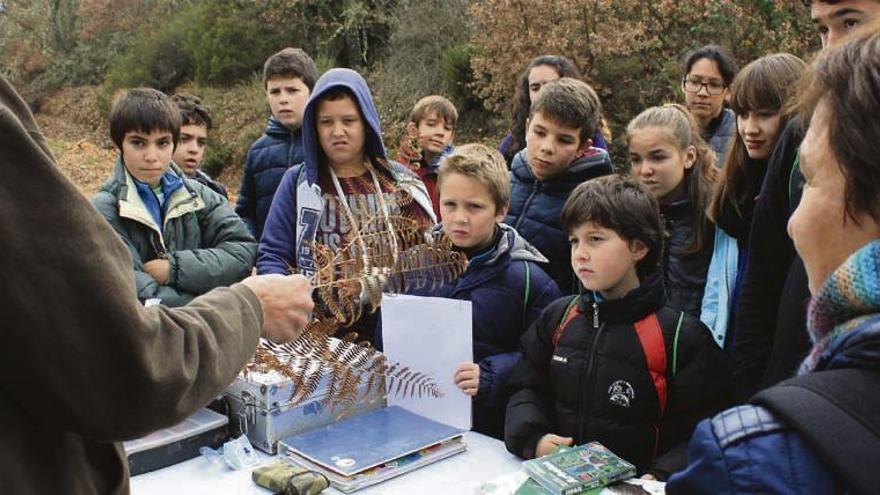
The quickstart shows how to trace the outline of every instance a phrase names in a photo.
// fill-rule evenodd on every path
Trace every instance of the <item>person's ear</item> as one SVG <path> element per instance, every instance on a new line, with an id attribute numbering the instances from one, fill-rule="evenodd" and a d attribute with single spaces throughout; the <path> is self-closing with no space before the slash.
<path id="1" fill-rule="evenodd" d="M 581 145 L 578 150 L 578 155 L 581 155 L 586 152 L 589 148 L 593 146 L 593 141 L 590 137 L 581 143 Z"/>
<path id="2" fill-rule="evenodd" d="M 647 256 L 649 252 L 649 249 L 642 240 L 634 240 L 629 243 L 629 248 L 634 262 L 638 263 Z"/>
<path id="3" fill-rule="evenodd" d="M 689 169 L 692 168 L 696 161 L 697 157 L 697 150 L 695 146 L 691 145 L 687 149 L 685 157 L 685 169 Z"/>
<path id="4" fill-rule="evenodd" d="M 507 215 L 507 213 L 509 209 L 509 204 L 505 204 L 504 206 L 498 209 L 497 209 L 496 213 L 495 218 L 496 223 L 501 223 Z"/>

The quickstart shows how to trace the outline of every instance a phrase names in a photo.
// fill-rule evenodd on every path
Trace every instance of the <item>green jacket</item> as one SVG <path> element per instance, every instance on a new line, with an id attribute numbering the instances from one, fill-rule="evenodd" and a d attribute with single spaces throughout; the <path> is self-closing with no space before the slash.
<path id="1" fill-rule="evenodd" d="M 132 255 L 139 300 L 158 299 L 166 306 L 179 306 L 187 304 L 191 299 L 216 287 L 232 285 L 249 275 L 255 262 L 256 243 L 243 222 L 233 211 L 225 199 L 196 181 L 185 179 L 183 186 L 166 199 L 164 226 L 159 229 L 140 197 L 130 175 L 120 159 L 110 179 L 104 184 L 93 199 L 93 203 L 124 241 Z M 144 270 L 144 263 L 157 258 L 166 258 L 171 264 L 171 273 L 168 285 L 161 285 Z M 184 175 L 172 164 L 172 170 L 179 176 Z"/>

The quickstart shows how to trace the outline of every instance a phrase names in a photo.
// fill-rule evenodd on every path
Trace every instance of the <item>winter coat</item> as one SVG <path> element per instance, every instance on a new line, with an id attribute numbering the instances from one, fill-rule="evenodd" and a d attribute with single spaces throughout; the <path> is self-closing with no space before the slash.
<path id="1" fill-rule="evenodd" d="M 757 405 L 746 405 L 723 413 L 699 425 L 691 441 L 688 468 L 672 478 L 667 486 L 667 493 L 784 493 L 789 494 L 876 493 L 879 485 L 874 471 L 880 463 L 880 452 L 877 447 L 880 437 L 880 397 L 875 392 L 880 386 L 880 241 L 875 240 L 859 250 L 831 274 L 818 291 L 809 308 L 809 334 L 815 345 L 800 369 L 800 377 L 779 384 L 757 395 L 753 400 Z M 816 428 L 801 432 L 789 425 L 811 418 L 829 418 L 829 409 L 813 407 L 794 408 L 795 412 L 767 410 L 774 405 L 768 399 L 770 392 L 783 393 L 794 399 L 792 387 L 807 388 L 813 394 L 833 399 L 836 395 L 850 398 L 854 404 L 838 399 L 831 402 L 848 413 L 854 424 L 860 424 L 865 433 L 853 436 L 837 437 L 836 432 L 844 425 L 828 424 L 826 429 Z M 860 469 L 875 486 L 871 491 L 857 490 L 847 475 L 848 467 L 842 470 L 837 460 Z M 854 443 L 848 450 L 857 452 L 844 459 L 823 456 L 840 441 Z M 836 379 L 835 375 L 848 370 L 868 371 L 861 376 L 868 383 Z M 821 388 L 829 386 L 830 393 L 823 393 Z M 794 414 L 786 423 L 787 414 Z"/>
<path id="2" fill-rule="evenodd" d="M 718 344 L 726 349 L 732 349 L 734 315 L 746 269 L 748 258 L 749 235 L 756 202 L 766 171 L 767 162 L 748 159 L 746 165 L 753 173 L 749 191 L 745 199 L 734 206 L 730 197 L 724 197 L 716 223 L 713 252 L 707 276 L 700 316 L 701 320 L 712 330 Z"/>
<path id="3" fill-rule="evenodd" d="M 291 266 L 309 277 L 315 273 L 313 254 L 309 246 L 315 239 L 324 206 L 323 192 L 319 183 L 319 172 L 322 154 L 315 125 L 317 103 L 328 90 L 339 87 L 346 87 L 356 96 L 365 124 L 365 152 L 378 172 L 386 174 L 422 208 L 431 219 L 435 220 L 432 204 L 424 185 L 413 173 L 401 165 L 387 160 L 386 150 L 382 141 L 379 117 L 366 83 L 358 73 L 349 69 L 332 69 L 324 74 L 318 81 L 305 107 L 302 129 L 303 137 L 304 163 L 285 172 L 270 210 L 258 249 L 257 268 L 259 274 L 273 273 L 288 274 Z"/>
<path id="4" fill-rule="evenodd" d="M 696 317 L 700 316 L 703 297 L 709 266 L 712 258 L 714 233 L 711 224 L 706 223 L 709 230 L 708 241 L 704 242 L 701 250 L 694 254 L 685 254 L 689 247 L 692 230 L 692 220 L 694 212 L 690 202 L 685 196 L 680 199 L 660 206 L 662 216 L 669 236 L 666 240 L 661 262 L 668 303 L 671 307 L 683 310 Z M 703 216 L 703 212 L 696 213 Z"/>
<path id="5" fill-rule="evenodd" d="M 561 174 L 546 181 L 538 180 L 527 162 L 526 150 L 521 151 L 514 159 L 511 171 L 511 183 L 510 206 L 504 222 L 513 227 L 528 241 L 550 260 L 545 272 L 555 280 L 563 294 L 574 294 L 578 292 L 579 284 L 570 266 L 570 246 L 567 233 L 562 225 L 561 216 L 562 209 L 569 196 L 576 186 L 585 181 L 612 173 L 612 164 L 608 153 L 598 148 L 591 148 L 588 153 L 576 160 Z"/>
<path id="6" fill-rule="evenodd" d="M 443 159 L 454 151 L 453 145 L 447 145 L 442 152 L 434 157 L 430 164 L 425 164 L 424 159 L 419 162 L 411 163 L 403 156 L 398 156 L 398 162 L 414 172 L 424 184 L 431 200 L 436 218 L 438 222 L 441 220 L 438 183 L 438 172 L 440 164 Z"/>
<path id="7" fill-rule="evenodd" d="M 210 292 L 183 308 L 170 309 L 162 305 L 146 308 L 138 301 L 129 250 L 105 220 L 56 166 L 50 151 L 27 106 L 0 75 L 0 232 L 0 263 L 5 280 L 0 311 L 4 344 L 0 348 L 0 493 L 22 495 L 66 494 L 81 495 L 121 495 L 129 493 L 129 467 L 120 441 L 136 438 L 183 421 L 219 394 L 241 370 L 256 348 L 263 322 L 261 304 L 251 290 L 240 284 Z"/>
<path id="8" fill-rule="evenodd" d="M 464 274 L 454 281 L 432 290 L 421 290 L 413 293 L 419 295 L 472 301 L 474 362 L 480 366 L 479 390 L 473 404 L 473 430 L 501 439 L 503 435 L 505 410 L 509 394 L 505 387 L 508 375 L 520 357 L 518 349 L 520 338 L 548 305 L 562 296 L 556 284 L 541 268 L 548 260 L 508 225 L 499 224 L 500 236 L 494 247 L 481 255 L 471 258 Z"/>
<path id="9" fill-rule="evenodd" d="M 564 298 L 550 305 L 523 337 L 520 346 L 523 357 L 511 374 L 507 384 L 516 390 L 508 405 L 504 440 L 509 451 L 525 458 L 533 457 L 539 438 L 548 433 L 573 438 L 576 445 L 596 440 L 636 465 L 640 473 L 649 470 L 663 477 L 683 466 L 685 444 L 698 420 L 712 415 L 729 404 L 729 372 L 725 355 L 713 341 L 709 332 L 697 319 L 665 305 L 660 276 L 650 274 L 641 286 L 620 299 L 597 302 L 592 294 L 583 294 L 578 301 L 579 314 L 567 326 L 554 347 L 553 339 L 570 299 Z M 634 325 L 653 313 L 657 316 L 662 333 L 665 355 L 666 404 L 663 412 L 656 386 L 646 362 L 646 354 Z"/>
<path id="10" fill-rule="evenodd" d="M 737 132 L 736 125 L 736 117 L 734 113 L 731 109 L 724 107 L 718 117 L 710 124 L 709 131 L 705 138 L 710 147 L 716 154 L 718 166 L 723 167 L 726 160 L 726 156 L 730 146 L 731 140 L 735 137 Z"/>
<path id="11" fill-rule="evenodd" d="M 210 189 L 219 194 L 228 200 L 228 193 L 225 186 L 221 183 L 211 177 L 202 170 L 196 170 L 196 175 L 192 178 L 202 184 L 206 186 Z"/>
<path id="12" fill-rule="evenodd" d="M 183 178 L 183 185 L 166 198 L 164 212 L 164 223 L 160 228 L 139 194 L 134 181 L 119 158 L 111 178 L 101 187 L 92 202 L 128 246 L 132 257 L 139 300 L 159 299 L 162 304 L 169 306 L 183 306 L 195 297 L 217 287 L 230 285 L 241 280 L 251 273 L 256 253 L 256 243 L 241 220 L 232 210 L 226 200 L 198 182 Z M 144 263 L 157 258 L 167 259 L 171 266 L 170 282 L 162 286 L 144 270 Z M 169 172 L 179 178 L 183 174 L 173 165 Z"/>
<path id="13" fill-rule="evenodd" d="M 745 401 L 759 390 L 792 376 L 810 346 L 806 332 L 805 310 L 809 296 L 806 273 L 802 262 L 795 252 L 793 243 L 787 232 L 788 219 L 800 201 L 803 182 L 798 163 L 798 152 L 803 136 L 799 119 L 793 118 L 787 124 L 768 163 L 766 176 L 756 205 L 751 227 L 747 264 L 735 317 L 736 336 L 732 356 L 735 392 L 738 401 Z"/>
<path id="14" fill-rule="evenodd" d="M 272 116 L 268 122 L 264 134 L 252 144 L 247 154 L 244 172 L 235 211 L 245 222 L 255 239 L 260 240 L 274 195 L 286 170 L 304 161 L 301 130 L 292 131 Z"/>

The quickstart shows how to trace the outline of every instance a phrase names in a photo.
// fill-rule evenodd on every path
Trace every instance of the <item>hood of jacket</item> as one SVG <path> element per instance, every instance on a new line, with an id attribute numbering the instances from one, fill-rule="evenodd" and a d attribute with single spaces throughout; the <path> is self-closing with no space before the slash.
<path id="1" fill-rule="evenodd" d="M 346 88 L 354 95 L 364 121 L 365 137 L 365 152 L 375 165 L 380 165 L 387 162 L 387 154 L 382 140 L 380 120 L 367 83 L 359 73 L 350 69 L 336 68 L 328 71 L 322 75 L 316 83 L 315 87 L 308 100 L 303 114 L 302 131 L 304 153 L 306 168 L 306 177 L 310 185 L 317 183 L 319 170 L 320 159 L 322 155 L 320 142 L 316 129 L 316 114 L 318 103 L 326 92 L 335 88 Z"/>
<path id="2" fill-rule="evenodd" d="M 541 181 L 536 177 L 528 163 L 527 154 L 527 149 L 523 149 L 514 157 L 511 167 L 512 174 L 522 182 L 528 184 L 536 182 L 542 182 L 546 190 L 572 190 L 580 183 L 599 176 L 610 174 L 613 170 L 610 155 L 603 149 L 591 147 L 582 155 L 576 159 L 560 174 L 546 181 Z"/>

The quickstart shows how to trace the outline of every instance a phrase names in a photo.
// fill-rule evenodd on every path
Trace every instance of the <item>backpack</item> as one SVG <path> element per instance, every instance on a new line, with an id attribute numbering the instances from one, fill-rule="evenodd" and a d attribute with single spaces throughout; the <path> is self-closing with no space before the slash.
<path id="1" fill-rule="evenodd" d="M 877 460 L 880 455 L 880 396 L 877 392 L 880 381 L 880 371 L 864 369 L 839 369 L 811 373 L 784 381 L 755 395 L 750 402 L 765 407 L 806 440 L 820 459 L 853 493 L 875 494 L 880 493 L 880 479 L 877 475 Z"/>
<path id="2" fill-rule="evenodd" d="M 667 365 L 667 356 L 663 334 L 656 311 L 633 323 L 643 351 L 646 357 L 646 363 L 659 400 L 661 418 L 665 412 L 668 390 L 666 377 Z M 557 327 L 552 334 L 551 341 L 554 349 L 570 323 L 576 317 L 582 313 L 577 302 L 580 296 L 572 296 Z M 677 352 L 679 337 L 685 313 L 681 312 L 678 319 L 673 344 L 671 375 L 674 379 L 677 371 Z"/>

